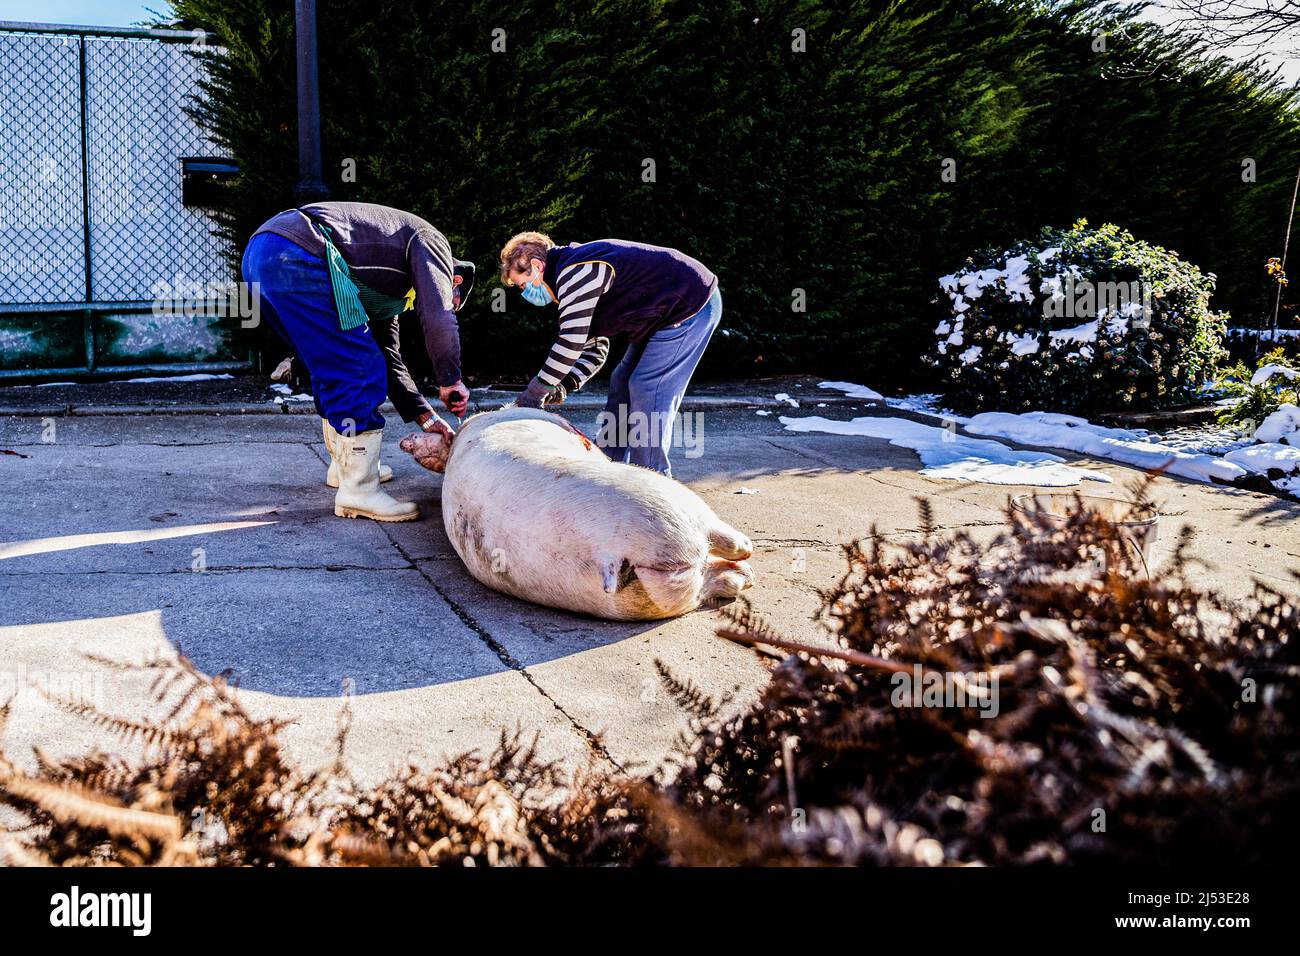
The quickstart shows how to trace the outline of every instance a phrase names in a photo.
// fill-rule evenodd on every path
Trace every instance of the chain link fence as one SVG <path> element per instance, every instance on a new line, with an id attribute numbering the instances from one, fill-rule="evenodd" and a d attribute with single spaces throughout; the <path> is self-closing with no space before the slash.
<path id="1" fill-rule="evenodd" d="M 4 118 L 0 125 L 0 234 L 3 238 L 0 266 L 0 304 L 77 302 L 88 298 L 86 265 L 80 38 L 39 36 L 0 32 L 0 85 L 3 89 Z"/>
<path id="2" fill-rule="evenodd" d="M 225 247 L 205 209 L 182 203 L 182 157 L 217 157 L 220 152 L 188 114 L 204 68 L 195 53 L 205 38 L 186 32 L 0 23 L 0 101 L 5 105 L 0 136 L 0 376 L 37 369 L 91 371 L 110 365 L 193 365 L 233 358 L 233 331 L 191 317 L 159 322 L 153 305 L 165 289 L 184 283 L 220 283 L 231 279 Z"/>

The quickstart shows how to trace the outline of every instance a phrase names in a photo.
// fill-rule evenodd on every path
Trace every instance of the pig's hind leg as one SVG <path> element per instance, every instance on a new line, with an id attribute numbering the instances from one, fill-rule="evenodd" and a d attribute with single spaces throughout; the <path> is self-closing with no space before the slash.
<path id="1" fill-rule="evenodd" d="M 701 603 L 715 605 L 728 603 L 736 599 L 741 592 L 752 586 L 754 579 L 754 574 L 748 562 L 710 558 L 705 569 Z"/>
<path id="2" fill-rule="evenodd" d="M 699 606 L 705 582 L 705 576 L 699 567 L 684 565 L 678 568 L 664 569 L 636 566 L 635 574 L 646 596 L 664 616 L 672 616 L 685 613 Z"/>
<path id="3" fill-rule="evenodd" d="M 718 521 L 707 533 L 710 554 L 733 561 L 740 561 L 750 558 L 753 552 L 753 545 L 749 538 L 723 522 Z"/>

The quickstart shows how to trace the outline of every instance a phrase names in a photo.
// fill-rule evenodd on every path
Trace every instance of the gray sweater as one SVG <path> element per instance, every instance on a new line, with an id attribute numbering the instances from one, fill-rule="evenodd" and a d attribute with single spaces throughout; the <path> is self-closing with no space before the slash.
<path id="1" fill-rule="evenodd" d="M 314 256 L 325 259 L 324 242 L 312 222 L 320 223 L 330 228 L 333 241 L 359 280 L 378 292 L 400 298 L 413 288 L 416 294 L 414 310 L 422 327 L 425 342 L 439 386 L 449 386 L 461 380 L 458 322 L 452 307 L 453 257 L 447 239 L 429 223 L 408 212 L 375 204 L 346 202 L 322 202 L 284 211 L 266 222 L 255 233 L 270 232 L 290 240 Z M 407 416 L 417 405 L 420 411 L 430 408 L 412 381 L 398 351 L 395 321 L 391 330 L 372 328 L 389 364 L 390 397 L 404 420 L 412 421 L 418 413 Z"/>

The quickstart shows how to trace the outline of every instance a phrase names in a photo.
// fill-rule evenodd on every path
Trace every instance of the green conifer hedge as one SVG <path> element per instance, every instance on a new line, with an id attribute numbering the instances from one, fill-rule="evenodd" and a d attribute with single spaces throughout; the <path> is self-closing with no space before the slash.
<path id="1" fill-rule="evenodd" d="M 934 281 L 974 251 L 1077 221 L 1113 222 L 1219 276 L 1216 306 L 1251 324 L 1271 306 L 1263 262 L 1280 252 L 1300 146 L 1295 94 L 1252 67 L 1207 57 L 1191 39 L 1175 39 L 1106 3 L 961 0 L 832 3 L 819 0 L 614 0 L 319 0 L 325 175 L 333 196 L 405 207 L 429 219 L 490 276 L 502 242 L 520 228 L 540 228 L 561 242 L 613 236 L 681 247 L 721 276 L 726 312 L 702 371 L 724 377 L 804 370 L 872 383 L 923 385 L 921 356 L 932 342 Z M 217 47 L 199 116 L 242 166 L 220 225 L 240 246 L 264 218 L 291 205 L 297 172 L 292 0 L 175 0 L 181 22 L 208 30 Z M 531 374 L 544 358 L 554 318 L 507 296 L 507 312 L 492 311 L 495 279 L 483 283 L 462 315 L 466 370 L 478 380 Z M 343 180 L 345 159 L 356 162 L 355 183 Z"/>

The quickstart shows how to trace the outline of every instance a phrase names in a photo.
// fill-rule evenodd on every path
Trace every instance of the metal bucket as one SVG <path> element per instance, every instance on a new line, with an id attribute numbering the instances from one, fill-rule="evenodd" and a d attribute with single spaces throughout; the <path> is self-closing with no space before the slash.
<path id="1" fill-rule="evenodd" d="M 1070 514 L 1079 512 L 1080 507 L 1093 512 L 1115 525 L 1121 539 L 1136 552 L 1149 577 L 1155 544 L 1158 538 L 1159 516 L 1151 506 L 1139 507 L 1122 500 L 1063 493 L 1045 494 L 1026 494 L 1013 497 L 1011 501 L 1012 510 L 1032 518 L 1042 519 L 1048 524 L 1064 527 Z"/>

